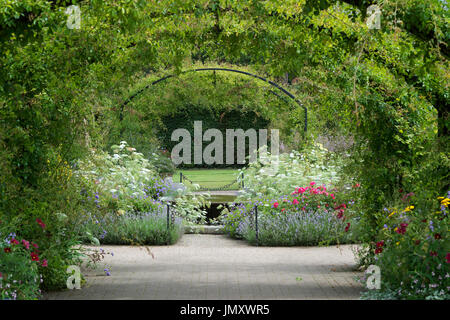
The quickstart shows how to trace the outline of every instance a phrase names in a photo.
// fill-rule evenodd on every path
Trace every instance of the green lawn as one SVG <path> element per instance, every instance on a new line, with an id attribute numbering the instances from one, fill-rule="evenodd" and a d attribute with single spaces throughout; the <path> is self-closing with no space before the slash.
<path id="1" fill-rule="evenodd" d="M 173 178 L 173 182 L 180 182 L 180 172 L 182 172 L 183 176 L 186 177 L 194 183 L 199 184 L 203 188 L 220 188 L 236 180 L 238 176 L 239 172 L 237 169 L 189 169 L 185 170 L 178 170 L 174 173 Z M 227 190 L 239 190 L 240 188 L 239 183 L 235 183 L 230 186 L 225 189 Z M 190 183 L 183 178 L 184 179 L 183 183 Z"/>

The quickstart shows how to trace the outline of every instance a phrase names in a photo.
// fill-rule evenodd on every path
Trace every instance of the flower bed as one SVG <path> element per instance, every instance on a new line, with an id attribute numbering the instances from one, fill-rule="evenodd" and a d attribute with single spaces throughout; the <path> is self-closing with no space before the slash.
<path id="1" fill-rule="evenodd" d="M 29 299 L 38 299 L 41 295 L 40 284 L 42 281 L 42 276 L 39 272 L 39 267 L 48 268 L 48 260 L 40 258 L 40 252 L 38 244 L 19 237 L 14 233 L 11 233 L 5 237 L 0 231 L 0 239 L 3 239 L 0 243 L 0 298 L 4 300 Z M 45 225 L 38 219 L 38 223 L 45 228 Z"/>
<path id="2" fill-rule="evenodd" d="M 201 209 L 207 203 L 204 197 L 200 195 L 192 196 L 188 195 L 186 190 L 170 179 L 163 179 L 157 174 L 157 170 L 150 161 L 144 158 L 142 154 L 137 152 L 124 141 L 119 144 L 112 146 L 113 155 L 100 151 L 93 151 L 90 158 L 80 161 L 75 176 L 79 179 L 86 181 L 87 188 L 82 192 L 86 206 L 84 227 L 80 229 L 80 234 L 84 241 L 96 244 L 104 243 L 113 244 L 166 244 L 169 237 L 169 244 L 176 242 L 183 233 L 181 218 L 187 223 L 193 223 L 204 219 L 206 212 Z M 170 230 L 170 235 L 167 236 L 166 217 L 158 213 L 163 205 L 167 200 L 173 203 L 172 209 L 178 217 L 174 228 Z"/>
<path id="3" fill-rule="evenodd" d="M 177 242 L 183 233 L 183 228 L 182 219 L 178 217 L 174 218 L 174 221 L 169 223 L 169 229 L 167 229 L 167 218 L 166 213 L 154 211 L 145 213 L 128 213 L 114 216 L 110 215 L 105 217 L 100 221 L 93 219 L 86 228 L 89 232 L 103 244 L 132 245 L 156 245 L 173 244 Z"/>
<path id="4" fill-rule="evenodd" d="M 450 299 L 450 249 L 448 241 L 449 224 L 448 217 L 448 206 L 450 202 L 450 191 L 447 198 L 439 197 L 439 205 L 434 208 L 422 207 L 419 202 L 416 206 L 410 204 L 402 209 L 396 207 L 384 209 L 382 222 L 376 241 L 371 245 L 373 263 L 381 268 L 381 288 L 380 292 L 369 291 L 364 297 L 369 298 L 414 299 Z"/>
<path id="5" fill-rule="evenodd" d="M 254 201 L 236 206 L 230 211 L 225 211 L 222 219 L 225 225 L 225 229 L 231 236 L 245 239 L 254 244 L 256 239 L 254 207 L 258 205 L 258 241 L 259 245 L 283 246 L 313 245 L 324 244 L 347 243 L 352 241 L 352 234 L 350 228 L 353 222 L 347 215 L 351 201 L 347 204 L 338 202 L 335 193 L 328 191 L 324 185 L 318 186 L 312 181 L 309 186 L 296 188 L 290 195 L 282 196 L 277 199 L 262 198 Z"/>

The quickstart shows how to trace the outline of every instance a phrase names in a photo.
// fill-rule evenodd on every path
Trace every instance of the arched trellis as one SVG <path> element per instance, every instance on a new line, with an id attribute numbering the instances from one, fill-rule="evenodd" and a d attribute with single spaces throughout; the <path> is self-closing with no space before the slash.
<path id="1" fill-rule="evenodd" d="M 307 113 L 307 108 L 291 93 L 274 82 L 260 76 L 244 71 L 234 69 L 226 68 L 212 67 L 207 68 L 199 68 L 188 70 L 182 71 L 181 74 L 193 72 L 208 71 L 221 71 L 237 73 L 246 75 L 263 81 L 278 89 L 290 98 L 296 102 L 299 106 L 303 108 L 305 113 L 304 126 L 304 132 L 307 133 L 307 122 L 308 118 Z M 123 112 L 126 105 L 143 92 L 147 89 L 156 84 L 176 76 L 178 76 L 174 74 L 168 75 L 161 78 L 152 82 L 141 89 L 132 95 L 121 105 L 120 110 L 120 120 L 123 121 Z"/>

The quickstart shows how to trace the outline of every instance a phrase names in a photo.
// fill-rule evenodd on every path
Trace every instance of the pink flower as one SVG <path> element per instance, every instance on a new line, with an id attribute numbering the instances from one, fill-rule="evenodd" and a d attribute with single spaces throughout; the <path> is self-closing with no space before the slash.
<path id="1" fill-rule="evenodd" d="M 446 262 L 449 263 L 450 263 L 450 253 L 447 253 L 446 256 Z"/>
<path id="2" fill-rule="evenodd" d="M 23 239 L 22 242 L 26 249 L 29 249 L 30 245 L 29 241 L 27 241 Z"/>
<path id="3" fill-rule="evenodd" d="M 277 208 L 279 205 L 278 201 L 277 203 L 276 201 L 273 205 L 274 208 Z"/>
<path id="4" fill-rule="evenodd" d="M 46 259 L 43 259 L 41 264 L 43 268 L 44 267 L 47 267 L 48 265 L 48 263 Z"/>
<path id="5" fill-rule="evenodd" d="M 37 249 L 38 248 L 40 247 L 36 244 L 34 242 L 33 244 L 32 242 L 32 246 Z"/>
<path id="6" fill-rule="evenodd" d="M 329 194 L 332 199 L 336 199 L 335 198 L 334 194 Z"/>
<path id="7" fill-rule="evenodd" d="M 306 191 L 306 188 L 300 187 L 297 189 L 297 193 L 302 194 Z"/>
<path id="8" fill-rule="evenodd" d="M 19 245 L 19 240 L 18 242 L 15 238 L 12 238 L 10 242 L 13 244 L 17 245 L 18 243 Z"/>
<path id="9" fill-rule="evenodd" d="M 314 186 L 316 184 L 313 180 L 310 184 L 310 186 Z"/>
<path id="10" fill-rule="evenodd" d="M 294 199 L 292 203 L 295 205 L 299 204 L 299 201 L 296 199 Z"/>

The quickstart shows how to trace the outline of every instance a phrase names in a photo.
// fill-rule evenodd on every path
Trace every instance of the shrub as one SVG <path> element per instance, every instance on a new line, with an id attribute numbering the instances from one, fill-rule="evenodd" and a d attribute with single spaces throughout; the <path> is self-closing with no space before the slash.
<path id="1" fill-rule="evenodd" d="M 439 197 L 440 205 L 433 207 L 422 206 L 420 202 L 414 205 L 410 203 L 401 207 L 384 208 L 384 226 L 378 230 L 377 239 L 371 245 L 371 252 L 374 264 L 380 267 L 382 273 L 381 292 L 395 292 L 396 298 L 411 299 L 449 299 L 450 279 L 449 267 L 450 259 L 450 252 L 447 241 L 449 229 L 448 210 L 450 191 L 447 198 Z"/>
<path id="2" fill-rule="evenodd" d="M 49 266 L 47 260 L 39 257 L 40 252 L 36 243 L 20 238 L 14 233 L 10 233 L 6 236 L 2 231 L 0 235 L 0 299 L 10 299 L 14 300 L 19 299 L 38 299 L 41 295 L 40 285 L 42 277 L 39 273 L 39 265 L 45 267 Z M 5 230 L 5 228 L 0 229 Z"/>
<path id="3" fill-rule="evenodd" d="M 342 160 L 334 153 L 327 150 L 321 144 L 317 143 L 306 146 L 306 148 L 300 152 L 294 150 L 289 153 L 280 154 L 277 162 L 274 156 L 268 155 L 268 161 L 250 163 L 248 167 L 243 170 L 245 182 L 245 188 L 244 193 L 239 197 L 242 199 L 250 199 L 255 197 L 277 197 L 281 194 L 288 194 L 295 188 L 304 185 L 313 180 L 319 183 L 337 184 L 341 180 L 338 174 Z"/>

